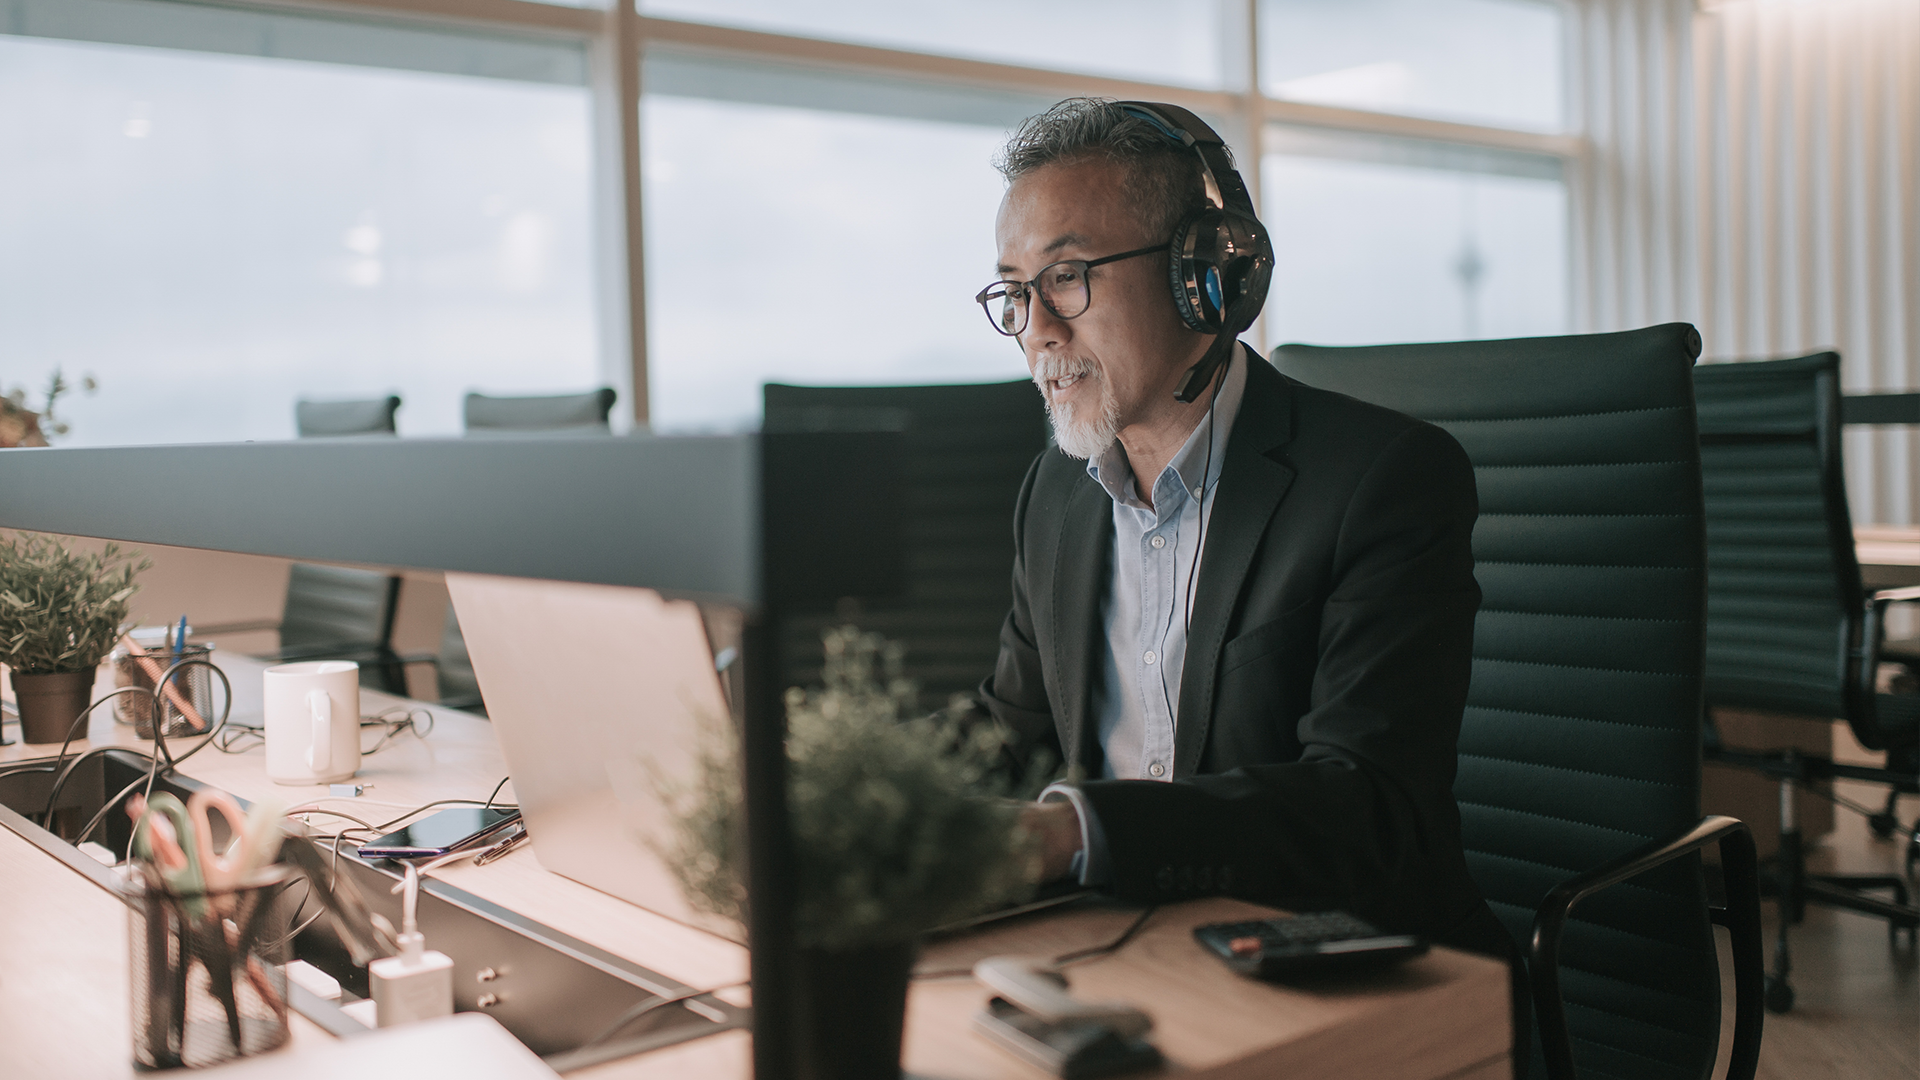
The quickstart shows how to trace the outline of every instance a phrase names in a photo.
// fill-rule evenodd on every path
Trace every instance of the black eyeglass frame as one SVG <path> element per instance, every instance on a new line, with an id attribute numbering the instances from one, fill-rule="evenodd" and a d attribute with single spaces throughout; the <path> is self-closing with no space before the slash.
<path id="1" fill-rule="evenodd" d="M 1156 245 L 1090 260 L 1059 260 L 1044 266 L 1034 279 L 1023 282 L 1002 279 L 985 286 L 975 297 L 994 329 L 1003 336 L 1015 337 L 1024 332 L 1030 319 L 1030 298 L 1018 328 L 1011 331 L 1003 328 L 990 305 L 993 301 L 1004 299 L 1015 286 L 1030 296 L 1037 296 L 1051 314 L 1063 320 L 1071 320 L 1091 309 L 1091 281 L 1085 279 L 1086 271 L 1095 267 L 1148 254 L 1171 251 L 1171 241 Z M 1062 265 L 1077 266 L 1086 283 L 1087 305 L 1073 315 L 1065 315 L 1056 308 L 1045 292 L 1037 287 L 1039 282 L 1052 269 Z M 1001 293 L 991 295 L 996 288 L 1003 289 Z"/>

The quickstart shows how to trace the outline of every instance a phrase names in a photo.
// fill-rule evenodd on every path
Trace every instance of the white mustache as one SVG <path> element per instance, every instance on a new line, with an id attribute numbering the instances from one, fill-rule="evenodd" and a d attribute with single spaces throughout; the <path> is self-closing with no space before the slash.
<path id="1" fill-rule="evenodd" d="M 1049 383 L 1058 382 L 1070 383 L 1095 374 L 1095 367 L 1091 362 L 1082 358 L 1062 356 L 1043 356 L 1036 359 L 1032 371 L 1034 380 L 1045 389 Z"/>

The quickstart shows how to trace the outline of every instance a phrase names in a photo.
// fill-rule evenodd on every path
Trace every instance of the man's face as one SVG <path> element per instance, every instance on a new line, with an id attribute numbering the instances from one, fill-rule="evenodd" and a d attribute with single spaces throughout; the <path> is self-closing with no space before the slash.
<path id="1" fill-rule="evenodd" d="M 1181 324 L 1166 282 L 1167 255 L 1149 254 L 1089 269 L 1087 279 L 1091 302 L 1087 310 L 1069 321 L 1056 317 L 1036 296 L 1029 301 L 1028 325 L 1019 338 L 1031 373 L 1045 398 L 1059 447 L 1076 458 L 1099 456 L 1132 426 L 1152 422 L 1172 401 L 1173 387 L 1205 340 Z M 1091 260 L 1164 242 L 1167 237 L 1150 234 L 1123 192 L 1124 168 L 1102 158 L 1045 166 L 1014 181 L 1003 199 L 995 226 L 1002 279 L 1031 281 L 1045 266 L 1066 259 Z"/>

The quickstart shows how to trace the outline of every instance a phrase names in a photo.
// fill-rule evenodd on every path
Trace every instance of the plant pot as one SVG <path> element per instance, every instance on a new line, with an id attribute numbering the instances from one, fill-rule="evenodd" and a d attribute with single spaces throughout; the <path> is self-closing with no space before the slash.
<path id="1" fill-rule="evenodd" d="M 795 972 L 796 1076 L 799 1080 L 899 1080 L 900 1061 L 908 982 L 918 952 L 915 942 L 842 950 L 798 949 Z"/>
<path id="2" fill-rule="evenodd" d="M 67 740 L 69 731 L 75 730 L 75 739 L 86 738 L 85 727 L 74 729 L 75 722 L 91 703 L 96 671 L 90 670 L 39 674 L 12 672 L 11 680 L 21 723 L 23 742 L 30 744 L 58 744 Z"/>

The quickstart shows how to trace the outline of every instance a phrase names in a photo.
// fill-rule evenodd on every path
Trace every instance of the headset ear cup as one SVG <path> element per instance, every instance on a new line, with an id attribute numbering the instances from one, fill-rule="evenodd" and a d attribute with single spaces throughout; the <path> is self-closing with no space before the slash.
<path id="1" fill-rule="evenodd" d="M 1224 327 L 1223 317 L 1234 301 L 1235 294 L 1230 273 L 1222 273 L 1222 255 L 1226 250 L 1227 231 L 1231 226 L 1225 214 L 1216 209 L 1204 209 L 1189 215 L 1177 225 L 1173 233 L 1169 284 L 1178 310 L 1185 325 L 1201 333 L 1218 334 Z"/>
<path id="2" fill-rule="evenodd" d="M 1221 224 L 1223 257 L 1221 261 L 1224 298 L 1222 323 L 1236 332 L 1252 324 L 1262 309 L 1269 289 L 1274 260 L 1270 241 L 1258 220 L 1238 214 L 1227 214 Z"/>
<path id="3" fill-rule="evenodd" d="M 1186 252 L 1190 232 L 1199 214 L 1190 214 L 1178 222 L 1172 231 L 1168 263 L 1168 287 L 1183 324 L 1196 331 L 1212 332 L 1204 313 L 1194 302 L 1198 290 L 1191 289 L 1189 274 L 1191 268 Z"/>

